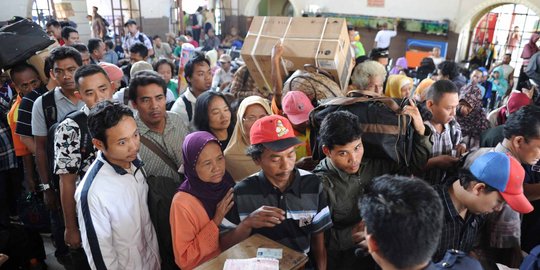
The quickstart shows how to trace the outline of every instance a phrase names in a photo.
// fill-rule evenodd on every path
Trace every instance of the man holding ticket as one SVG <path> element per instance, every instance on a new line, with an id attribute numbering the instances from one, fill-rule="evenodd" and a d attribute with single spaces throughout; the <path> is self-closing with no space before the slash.
<path id="1" fill-rule="evenodd" d="M 251 145 L 247 151 L 254 161 L 262 170 L 238 183 L 234 189 L 234 205 L 226 218 L 238 226 L 233 230 L 219 238 L 222 250 L 245 239 L 252 234 L 258 233 L 300 252 L 307 253 L 312 249 L 312 257 L 306 266 L 307 270 L 315 267 L 320 270 L 327 269 L 326 265 L 327 261 L 323 232 L 332 226 L 330 212 L 320 179 L 314 174 L 295 167 L 296 156 L 295 147 L 301 143 L 295 136 L 292 126 L 286 118 L 276 115 L 272 115 L 261 118 L 254 123 L 250 132 Z"/>

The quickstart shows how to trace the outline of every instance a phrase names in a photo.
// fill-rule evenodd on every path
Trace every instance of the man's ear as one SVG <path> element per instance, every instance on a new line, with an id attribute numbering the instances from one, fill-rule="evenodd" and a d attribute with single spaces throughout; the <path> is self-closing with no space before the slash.
<path id="1" fill-rule="evenodd" d="M 55 81 L 57 81 L 55 75 L 53 71 L 53 68 L 51 68 L 49 72 L 50 76 L 50 80 L 51 79 Z"/>
<path id="2" fill-rule="evenodd" d="M 512 138 L 511 137 L 511 142 L 515 148 L 521 148 L 526 143 L 525 138 L 524 136 L 516 136 Z"/>
<path id="3" fill-rule="evenodd" d="M 426 106 L 431 112 L 431 108 L 434 104 L 434 101 L 432 100 L 426 100 Z"/>
<path id="4" fill-rule="evenodd" d="M 101 151 L 105 150 L 105 148 L 104 144 L 101 140 L 93 138 L 92 141 L 93 145 L 99 150 Z"/>
<path id="5" fill-rule="evenodd" d="M 258 166 L 260 166 L 261 162 L 260 164 L 260 158 L 258 159 L 252 159 L 254 163 Z"/>
<path id="6" fill-rule="evenodd" d="M 322 150 L 325 155 L 328 156 L 330 155 L 330 150 L 328 146 L 324 145 L 323 144 Z"/>
<path id="7" fill-rule="evenodd" d="M 472 184 L 472 190 L 473 194 L 478 196 L 479 194 L 484 193 L 486 188 L 486 184 L 484 183 L 479 182 L 475 182 L 473 186 Z"/>

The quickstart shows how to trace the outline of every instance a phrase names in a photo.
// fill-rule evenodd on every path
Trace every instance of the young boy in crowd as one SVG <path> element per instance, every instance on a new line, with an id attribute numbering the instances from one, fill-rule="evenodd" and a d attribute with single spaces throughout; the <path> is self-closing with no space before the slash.
<path id="1" fill-rule="evenodd" d="M 104 101 L 96 105 L 90 112 L 88 119 L 88 125 L 94 146 L 99 150 L 96 159 L 81 182 L 76 189 L 75 196 L 82 241 L 91 269 L 160 269 L 160 262 L 157 238 L 151 221 L 147 203 L 148 185 L 142 170 L 142 162 L 137 158 L 140 145 L 139 131 L 133 116 L 133 112 L 128 107 L 109 101 Z"/>
<path id="2" fill-rule="evenodd" d="M 82 100 L 86 105 L 79 111 L 71 114 L 57 126 L 54 144 L 54 174 L 59 175 L 60 191 L 60 196 L 65 224 L 65 241 L 70 250 L 71 255 L 74 266 L 78 269 L 89 269 L 84 250 L 82 250 L 80 233 L 77 221 L 77 216 L 74 195 L 77 184 L 84 176 L 90 166 L 95 159 L 95 152 L 94 148 L 90 142 L 90 135 L 87 125 L 79 126 L 78 122 L 74 120 L 77 117 L 86 122 L 90 109 L 94 107 L 97 103 L 103 100 L 111 100 L 113 93 L 113 88 L 110 80 L 105 71 L 99 65 L 91 64 L 79 68 L 75 73 L 74 79 Z"/>
<path id="3" fill-rule="evenodd" d="M 453 82 L 446 80 L 439 80 L 431 85 L 426 94 L 426 107 L 431 113 L 432 117 L 424 122 L 432 131 L 432 135 L 431 140 L 433 144 L 431 156 L 426 165 L 426 173 L 425 180 L 432 184 L 438 184 L 442 182 L 448 169 L 456 166 L 459 160 L 459 156 L 466 152 L 466 146 L 461 143 L 461 130 L 460 126 L 455 120 L 456 109 L 459 102 L 459 91 Z"/>
<path id="4" fill-rule="evenodd" d="M 323 152 L 326 156 L 317 166 L 313 172 L 320 178 L 327 196 L 332 219 L 334 226 L 327 231 L 324 238 L 327 244 L 328 264 L 328 269 L 351 269 L 358 265 L 364 265 L 368 263 L 363 256 L 356 256 L 355 252 L 358 248 L 353 241 L 352 234 L 359 229 L 361 218 L 357 203 L 363 192 L 366 180 L 362 182 L 359 173 L 364 150 L 361 137 L 362 131 L 360 122 L 357 116 L 347 111 L 337 111 L 326 116 L 321 125 L 319 138 L 321 142 Z"/>
<path id="5" fill-rule="evenodd" d="M 518 161 L 508 154 L 497 152 L 488 152 L 475 159 L 469 169 L 462 169 L 454 181 L 438 187 L 438 191 L 443 204 L 444 213 L 443 232 L 437 251 L 433 257 L 434 261 L 441 260 L 444 253 L 449 249 L 456 249 L 470 254 L 476 246 L 480 229 L 485 220 L 485 214 L 501 211 L 505 202 L 514 210 L 521 213 L 528 213 L 534 209 L 523 193 L 523 181 L 525 174 L 524 169 Z"/>

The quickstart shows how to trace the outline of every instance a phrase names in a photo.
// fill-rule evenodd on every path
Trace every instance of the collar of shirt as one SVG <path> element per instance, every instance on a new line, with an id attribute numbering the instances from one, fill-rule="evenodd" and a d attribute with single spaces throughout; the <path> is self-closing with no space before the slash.
<path id="1" fill-rule="evenodd" d="M 360 170 L 355 174 L 349 174 L 344 171 L 341 170 L 334 165 L 330 158 L 326 157 L 326 161 L 328 168 L 336 173 L 337 173 L 339 178 L 347 181 L 352 178 L 355 179 L 359 178 L 360 176 Z"/>
<path id="2" fill-rule="evenodd" d="M 88 116 L 90 112 L 90 110 L 87 106 L 86 103 L 81 109 L 82 113 L 83 112 Z"/>
<path id="3" fill-rule="evenodd" d="M 140 33 L 140 31 L 137 31 L 133 36 L 130 32 L 129 35 L 129 37 L 133 39 L 138 38 L 138 37 Z"/>
<path id="4" fill-rule="evenodd" d="M 450 130 L 450 123 L 452 123 L 452 121 L 443 125 L 444 128 L 442 132 L 438 133 L 435 127 L 431 122 L 432 121 L 426 120 L 424 123 L 429 127 L 432 129 L 433 134 L 438 134 L 440 135 Z"/>
<path id="5" fill-rule="evenodd" d="M 65 96 L 61 88 L 62 87 L 56 87 L 54 91 L 55 91 L 54 96 L 55 96 L 55 100 L 60 100 L 64 99 L 68 102 L 74 105 L 77 105 L 78 102 L 80 102 L 80 99 L 77 103 L 73 103 L 69 98 Z"/>
<path id="6" fill-rule="evenodd" d="M 117 165 L 109 162 L 102 152 L 100 150 L 99 155 L 99 157 L 104 161 L 108 163 L 115 171 L 116 173 L 120 175 L 124 175 L 128 173 L 128 171 L 120 166 Z M 137 170 L 135 172 L 143 166 L 145 164 L 139 159 L 137 158 L 131 163 L 135 166 Z"/>
<path id="7" fill-rule="evenodd" d="M 262 192 L 265 197 L 267 196 L 271 193 L 277 192 L 281 193 L 279 189 L 272 184 L 265 176 L 263 171 L 261 170 L 258 174 L 258 178 L 260 186 Z M 285 190 L 282 194 L 290 192 L 298 197 L 302 196 L 301 195 L 300 188 L 301 177 L 298 169 L 294 167 L 294 178 L 291 183 Z"/>
<path id="8" fill-rule="evenodd" d="M 154 132 L 143 122 L 138 113 L 137 113 L 135 117 L 136 122 L 139 129 L 140 134 L 145 134 L 149 132 Z M 164 134 L 173 129 L 175 127 L 174 126 L 169 124 L 170 121 L 169 112 L 166 112 L 165 117 L 166 121 L 165 126 L 163 133 Z"/>
<path id="9" fill-rule="evenodd" d="M 192 91 L 191 87 L 188 87 L 184 94 L 185 94 L 186 97 L 188 101 L 195 103 L 197 98 L 194 95 Z"/>

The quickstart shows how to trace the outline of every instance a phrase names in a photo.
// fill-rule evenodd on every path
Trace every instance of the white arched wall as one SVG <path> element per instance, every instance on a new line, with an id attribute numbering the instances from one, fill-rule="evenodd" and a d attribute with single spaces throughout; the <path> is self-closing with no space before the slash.
<path id="1" fill-rule="evenodd" d="M 468 46 L 473 29 L 481 18 L 484 15 L 492 9 L 505 4 L 521 4 L 526 6 L 533 10 L 538 15 L 540 15 L 540 5 L 527 0 L 517 0 L 513 1 L 509 0 L 485 0 L 471 7 L 462 7 L 463 13 L 464 15 L 459 17 L 452 28 L 461 35 L 459 35 L 458 45 L 456 53 L 456 61 L 465 60 Z"/>
<path id="2" fill-rule="evenodd" d="M 249 16 L 257 16 L 258 14 L 258 6 L 260 2 L 260 0 L 244 0 L 246 1 L 246 3 L 243 9 L 243 13 L 240 15 Z M 301 14 L 294 0 L 288 0 L 292 6 L 294 10 L 294 15 L 296 16 L 300 16 Z"/>

